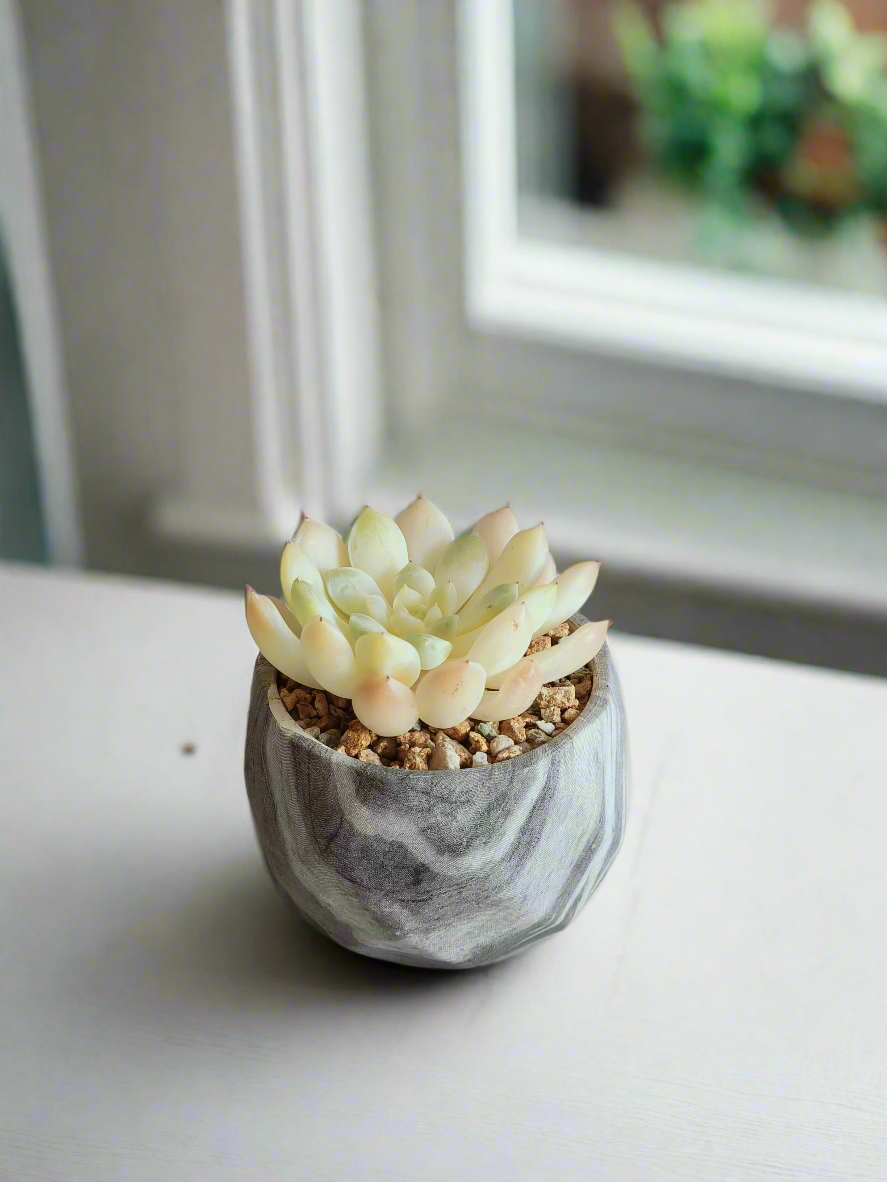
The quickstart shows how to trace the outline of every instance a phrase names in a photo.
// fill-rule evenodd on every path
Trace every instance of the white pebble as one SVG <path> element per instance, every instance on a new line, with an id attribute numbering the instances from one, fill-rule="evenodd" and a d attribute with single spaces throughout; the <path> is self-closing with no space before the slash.
<path id="1" fill-rule="evenodd" d="M 495 757 L 505 750 L 513 746 L 515 742 L 510 737 L 503 735 L 497 735 L 490 740 L 489 747 L 490 754 Z"/>
<path id="2" fill-rule="evenodd" d="M 538 729 L 551 736 L 555 728 L 555 724 L 550 722 L 540 721 L 536 723 Z"/>
<path id="3" fill-rule="evenodd" d="M 472 757 L 472 765 L 475 766 L 488 765 L 488 756 L 486 752 L 479 752 L 474 753 Z"/>

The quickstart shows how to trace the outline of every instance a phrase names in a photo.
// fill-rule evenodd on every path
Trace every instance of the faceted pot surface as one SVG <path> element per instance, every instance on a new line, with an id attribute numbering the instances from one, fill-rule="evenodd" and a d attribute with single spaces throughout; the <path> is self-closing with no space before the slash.
<path id="1" fill-rule="evenodd" d="M 593 662 L 593 693 L 579 718 L 547 744 L 510 761 L 448 771 L 416 771 L 366 764 L 321 744 L 298 728 L 279 699 L 274 668 L 260 655 L 254 670 L 245 757 L 246 784 L 259 842 L 273 880 L 306 920 L 344 947 L 369 956 L 408 965 L 451 969 L 476 967 L 498 961 L 565 927 L 584 905 L 614 859 L 623 833 L 625 813 L 625 717 L 618 681 L 607 645 Z"/>

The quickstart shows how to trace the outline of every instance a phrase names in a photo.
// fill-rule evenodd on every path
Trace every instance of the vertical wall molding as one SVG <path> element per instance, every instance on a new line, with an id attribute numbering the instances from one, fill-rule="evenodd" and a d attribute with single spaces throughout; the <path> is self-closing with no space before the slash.
<path id="1" fill-rule="evenodd" d="M 155 507 L 154 527 L 162 537 L 234 547 L 276 544 L 294 527 L 300 509 L 341 522 L 354 511 L 365 467 L 373 462 L 380 435 L 378 332 L 364 76 L 362 11 L 359 0 L 225 0 L 250 383 L 248 395 L 256 503 L 243 512 L 211 508 L 212 501 L 166 500 Z"/>
<path id="2" fill-rule="evenodd" d="M 26 375 L 49 559 L 57 564 L 78 565 L 84 560 L 63 358 L 46 231 L 23 42 L 15 0 L 0 0 L 0 215 L 3 249 L 9 264 Z"/>

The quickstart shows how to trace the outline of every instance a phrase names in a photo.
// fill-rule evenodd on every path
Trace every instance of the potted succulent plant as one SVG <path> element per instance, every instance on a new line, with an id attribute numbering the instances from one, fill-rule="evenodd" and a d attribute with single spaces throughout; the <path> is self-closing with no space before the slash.
<path id="1" fill-rule="evenodd" d="M 342 945 L 364 954 L 405 964 L 460 969 L 497 961 L 564 927 L 582 907 L 612 862 L 622 837 L 625 795 L 625 722 L 619 686 L 605 641 L 609 621 L 589 622 L 576 614 L 594 588 L 600 563 L 582 562 L 557 575 L 542 524 L 522 531 L 507 506 L 483 517 L 470 533 L 455 538 L 448 519 L 422 494 L 395 519 L 367 506 L 355 521 L 346 542 L 329 526 L 305 517 L 281 556 L 282 600 L 246 590 L 246 618 L 260 652 L 254 671 L 245 758 L 246 783 L 260 845 L 274 882 L 306 919 Z"/>

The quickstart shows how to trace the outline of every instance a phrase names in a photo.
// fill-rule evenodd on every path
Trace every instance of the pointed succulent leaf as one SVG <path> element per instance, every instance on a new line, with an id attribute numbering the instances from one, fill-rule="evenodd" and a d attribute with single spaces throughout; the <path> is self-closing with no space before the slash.
<path id="1" fill-rule="evenodd" d="M 329 525 L 306 516 L 303 519 L 292 540 L 306 552 L 321 573 L 333 567 L 348 565 L 348 556 L 346 548 L 339 534 Z"/>
<path id="2" fill-rule="evenodd" d="M 338 628 L 328 620 L 316 615 L 304 625 L 301 640 L 302 654 L 311 674 L 323 688 L 338 696 L 351 698 L 356 682 L 357 670 L 354 653 L 349 642 Z"/>
<path id="3" fill-rule="evenodd" d="M 438 606 L 443 615 L 451 615 L 456 611 L 457 591 L 452 581 L 437 585 L 430 598 L 430 606 Z"/>
<path id="4" fill-rule="evenodd" d="M 288 602 L 290 607 L 303 629 L 309 620 L 316 616 L 320 616 L 332 622 L 338 622 L 338 618 L 322 587 L 319 588 L 298 577 L 293 583 L 290 592 Z"/>
<path id="5" fill-rule="evenodd" d="M 298 638 L 301 634 L 301 626 L 297 619 L 287 606 L 283 599 L 276 596 L 268 596 L 274 602 L 284 621 Z"/>
<path id="6" fill-rule="evenodd" d="M 519 604 L 516 609 L 499 615 L 482 628 L 468 655 L 468 659 L 482 664 L 490 676 L 502 672 L 514 665 L 524 654 L 532 636 L 532 620 L 525 604 Z"/>
<path id="7" fill-rule="evenodd" d="M 453 640 L 458 633 L 459 627 L 459 616 L 456 614 L 443 617 L 433 625 L 431 630 L 434 635 L 445 640 Z"/>
<path id="8" fill-rule="evenodd" d="M 362 677 L 356 685 L 352 697 L 352 706 L 357 717 L 363 724 L 381 736 L 392 736 L 401 734 L 411 729 L 416 722 L 419 713 L 415 696 L 412 690 L 394 677 L 388 676 Z"/>
<path id="9" fill-rule="evenodd" d="M 443 728 L 455 726 L 470 716 L 483 695 L 486 673 L 480 664 L 467 660 L 445 662 L 424 675 L 418 684 L 415 692 L 419 717 L 428 725 Z"/>
<path id="10" fill-rule="evenodd" d="M 553 556 L 549 553 L 548 558 L 536 585 L 544 585 L 555 581 L 557 574 L 557 568 Z"/>
<path id="11" fill-rule="evenodd" d="M 351 565 L 364 571 L 374 579 L 382 593 L 389 602 L 393 599 L 393 581 L 396 575 L 408 562 L 407 545 L 403 534 L 395 522 L 385 514 L 368 506 L 363 509 L 352 527 L 348 541 L 348 549 Z"/>
<path id="12" fill-rule="evenodd" d="M 280 568 L 280 575 L 281 587 L 284 597 L 288 597 L 294 581 L 298 578 L 322 590 L 323 582 L 319 569 L 307 552 L 292 539 L 284 547 L 281 555 Z"/>
<path id="13" fill-rule="evenodd" d="M 361 613 L 354 613 L 349 618 L 349 627 L 350 637 L 353 647 L 361 636 L 371 633 L 384 633 L 386 630 L 384 626 L 367 614 Z"/>
<path id="14" fill-rule="evenodd" d="M 363 636 L 356 642 L 354 651 L 359 673 L 366 676 L 391 676 L 408 686 L 412 686 L 419 676 L 421 669 L 419 653 L 415 647 L 400 637 L 386 633 L 370 633 Z"/>
<path id="15" fill-rule="evenodd" d="M 531 658 L 524 658 L 511 669 L 499 690 L 488 690 L 484 693 L 480 702 L 472 713 L 472 717 L 486 722 L 498 722 L 521 714 L 530 707 L 543 683 L 542 673 Z"/>
<path id="16" fill-rule="evenodd" d="M 533 635 L 538 636 L 564 622 L 581 609 L 592 592 L 599 574 L 601 563 L 596 561 L 588 561 L 578 563 L 568 568 L 559 575 L 554 583 L 557 593 L 555 602 L 547 617 L 537 629 Z"/>
<path id="17" fill-rule="evenodd" d="M 530 615 L 534 636 L 538 634 L 536 630 L 546 623 L 556 604 L 558 592 L 554 583 L 544 585 L 538 585 L 522 595 L 519 601 L 527 606 Z"/>
<path id="18" fill-rule="evenodd" d="M 519 585 L 515 582 L 498 585 L 485 594 L 471 613 L 460 612 L 460 628 L 464 631 L 477 629 L 481 627 L 517 600 L 519 592 Z"/>
<path id="19" fill-rule="evenodd" d="M 420 608 L 424 610 L 424 599 L 420 593 L 405 585 L 396 592 L 393 602 L 394 609 L 404 608 L 411 612 L 416 612 Z"/>
<path id="20" fill-rule="evenodd" d="M 441 609 L 437 604 L 433 604 L 424 615 L 424 624 L 427 629 L 431 629 L 439 621 L 443 618 L 443 613 Z"/>
<path id="21" fill-rule="evenodd" d="M 427 671 L 435 668 L 444 662 L 451 653 L 452 647 L 450 642 L 442 638 L 426 633 L 416 633 L 408 636 L 407 640 L 416 648 L 420 659 L 421 669 Z"/>
<path id="22" fill-rule="evenodd" d="M 433 572 L 444 548 L 453 540 L 453 529 L 445 515 L 430 501 L 420 493 L 415 501 L 398 515 L 396 522 L 405 537 L 410 561 Z"/>
<path id="23" fill-rule="evenodd" d="M 379 588 L 373 578 L 360 569 L 348 566 L 329 569 L 325 574 L 324 579 L 328 596 L 334 605 L 347 615 L 366 611 L 366 602 L 370 596 L 382 596 Z"/>
<path id="24" fill-rule="evenodd" d="M 552 647 L 535 654 L 530 658 L 540 670 L 544 682 L 555 681 L 567 676 L 592 660 L 604 644 L 610 621 L 598 621 L 584 624 L 571 634 Z"/>
<path id="25" fill-rule="evenodd" d="M 435 582 L 440 587 L 452 582 L 456 591 L 456 601 L 452 610 L 458 610 L 479 585 L 485 576 L 489 567 L 489 556 L 485 545 L 481 538 L 473 534 L 467 534 L 450 543 L 443 552 L 435 570 Z"/>
<path id="26" fill-rule="evenodd" d="M 424 600 L 428 600 L 435 587 L 434 578 L 430 571 L 414 562 L 410 562 L 398 572 L 393 581 L 393 589 L 395 593 L 405 586 L 419 593 Z"/>
<path id="27" fill-rule="evenodd" d="M 403 637 L 426 630 L 423 620 L 413 615 L 403 607 L 391 612 L 388 625 L 389 630 L 396 635 Z"/>
<path id="28" fill-rule="evenodd" d="M 386 627 L 390 614 L 387 600 L 380 594 L 367 596 L 365 602 L 365 606 L 363 614 L 367 614 L 373 618 L 379 623 Z"/>
<path id="29" fill-rule="evenodd" d="M 511 538 L 498 558 L 492 565 L 485 579 L 469 600 L 466 607 L 472 610 L 487 592 L 500 583 L 517 582 L 522 590 L 531 588 L 537 582 L 548 556 L 548 545 L 543 524 L 541 524 L 530 529 L 520 531 Z"/>
<path id="30" fill-rule="evenodd" d="M 488 551 L 490 562 L 494 562 L 502 552 L 505 546 L 518 531 L 518 523 L 510 507 L 506 506 L 487 514 L 478 521 L 472 532 L 480 537 L 484 542 Z"/>
<path id="31" fill-rule="evenodd" d="M 312 676 L 304 659 L 301 642 L 287 623 L 274 600 L 270 597 L 262 595 L 247 586 L 245 596 L 245 611 L 248 628 L 253 639 L 263 656 L 282 674 L 312 688 L 320 688 L 318 683 Z"/>

